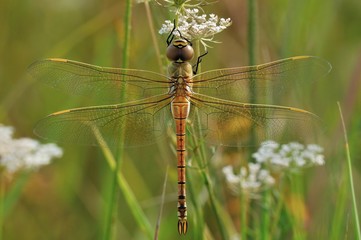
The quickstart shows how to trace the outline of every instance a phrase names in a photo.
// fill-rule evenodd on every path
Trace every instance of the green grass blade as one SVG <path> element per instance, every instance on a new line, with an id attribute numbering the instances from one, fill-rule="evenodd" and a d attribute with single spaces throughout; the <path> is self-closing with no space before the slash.
<path id="1" fill-rule="evenodd" d="M 344 136 L 345 144 L 346 155 L 349 174 L 349 181 L 352 198 L 354 219 L 356 227 L 356 231 L 357 239 L 361 239 L 360 223 L 358 215 L 358 212 L 356 198 L 354 186 L 354 183 L 352 171 L 352 166 L 350 154 L 348 139 L 345 124 L 343 117 L 342 110 L 339 102 L 337 102 L 341 119 Z"/>
<path id="2" fill-rule="evenodd" d="M 141 229 L 146 235 L 148 239 L 152 239 L 154 234 L 151 226 L 147 218 L 132 191 L 128 183 L 124 177 L 120 172 L 117 172 L 117 183 L 119 188 L 121 192 L 124 196 L 127 204 L 133 215 L 136 221 Z M 109 148 L 107 148 L 102 140 L 99 134 L 99 141 L 103 143 L 101 148 L 106 159 L 112 171 L 116 171 L 116 161 L 114 157 Z"/>

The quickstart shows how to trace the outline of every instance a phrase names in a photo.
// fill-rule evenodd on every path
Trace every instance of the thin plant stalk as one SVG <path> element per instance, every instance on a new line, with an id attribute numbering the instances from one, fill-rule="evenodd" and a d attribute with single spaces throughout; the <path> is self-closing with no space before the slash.
<path id="1" fill-rule="evenodd" d="M 157 39 L 152 16 L 149 4 L 149 1 L 144 1 L 144 5 L 145 7 L 148 24 L 150 31 L 153 44 L 156 55 L 156 60 L 157 58 L 158 66 L 161 74 L 162 73 L 164 72 L 162 61 L 161 58 L 161 55 Z"/>
<path id="2" fill-rule="evenodd" d="M 98 129 L 93 128 L 93 130 L 101 147 L 104 156 L 111 170 L 116 173 L 117 177 L 117 184 L 120 190 L 123 194 L 126 202 L 140 228 L 146 235 L 148 239 L 153 239 L 153 231 L 151 226 L 147 218 L 138 202 L 133 193 L 128 183 L 124 177 L 120 172 L 116 172 L 116 159 L 107 145 Z"/>
<path id="3" fill-rule="evenodd" d="M 256 63 L 256 0 L 248 0 L 248 22 L 247 29 L 248 55 L 249 65 L 255 65 Z M 250 95 L 250 100 L 249 98 L 250 103 L 256 103 L 256 94 L 257 96 L 256 87 L 256 82 L 251 79 L 249 87 Z M 250 140 L 250 144 L 251 146 L 255 146 L 257 141 L 255 131 L 253 125 L 251 128 L 250 135 L 251 133 Z M 251 157 L 251 153 L 250 152 L 249 157 Z"/>
<path id="4" fill-rule="evenodd" d="M 1 202 L 3 208 L 0 217 L 3 221 L 4 220 L 13 207 L 17 202 L 30 176 L 30 172 L 28 171 L 24 171 L 18 176 L 17 176 L 14 183 L 12 183 L 12 187 L 2 196 L 2 204 Z M 1 184 L 1 185 L 6 184 L 5 183 L 4 179 Z M 3 190 L 5 191 L 5 185 Z"/>
<path id="5" fill-rule="evenodd" d="M 345 218 L 346 220 L 345 213 L 346 213 L 348 208 L 347 204 L 347 200 L 349 192 L 347 187 L 339 187 L 337 193 L 337 198 L 335 202 L 335 206 L 336 206 L 332 215 L 332 221 L 331 226 L 333 226 L 329 234 L 329 238 L 327 239 L 334 240 L 338 240 L 342 238 L 343 233 L 343 229 L 345 225 Z M 341 178 L 340 176 L 342 182 L 346 182 L 347 174 L 348 176 L 347 171 L 348 171 L 346 167 L 342 168 Z"/>
<path id="6" fill-rule="evenodd" d="M 117 202 L 118 202 L 117 189 L 118 173 L 121 174 L 119 171 L 120 159 L 116 158 L 118 160 L 114 160 L 114 167 L 110 167 L 113 172 L 113 177 L 111 178 L 110 189 L 110 195 L 108 199 L 107 200 L 108 205 L 107 205 L 105 221 L 105 225 L 103 238 L 104 240 L 113 239 L 115 236 L 115 229 L 114 225 L 115 225 Z M 108 164 L 110 165 L 108 158 L 107 156 Z M 104 149 L 103 152 L 104 154 Z"/>
<path id="7" fill-rule="evenodd" d="M 107 206 L 106 213 L 105 226 L 103 239 L 106 240 L 111 239 L 115 239 L 116 234 L 115 233 L 115 227 L 116 219 L 117 207 L 118 197 L 117 193 L 118 193 L 117 185 L 118 177 L 118 173 L 121 174 L 119 171 L 120 160 L 119 156 L 115 162 L 115 165 L 113 171 L 113 177 L 111 178 L 110 191 L 110 195 L 108 199 L 107 200 L 108 205 Z"/>
<path id="8" fill-rule="evenodd" d="M 304 220 L 297 211 L 298 211 L 298 207 L 296 210 L 295 205 L 293 202 L 295 198 L 299 198 L 304 195 L 301 194 L 303 188 L 302 183 L 300 178 L 296 177 L 294 177 L 290 182 L 292 191 L 291 193 L 292 199 L 288 210 L 288 214 L 292 225 L 293 237 L 298 240 L 306 239 L 306 233 L 304 227 Z"/>
<path id="9" fill-rule="evenodd" d="M 204 216 L 202 210 L 201 212 L 201 207 L 199 202 L 196 197 L 197 195 L 195 190 L 193 186 L 193 182 L 188 180 L 187 185 L 187 191 L 189 194 L 193 207 L 192 216 L 192 221 L 196 231 L 193 231 L 194 235 L 194 239 L 203 239 L 204 233 Z M 191 176 L 187 170 L 186 175 L 187 179 L 191 179 L 188 177 Z"/>
<path id="10" fill-rule="evenodd" d="M 161 219 L 164 206 L 165 198 L 166 188 L 168 176 L 169 166 L 167 166 L 166 173 L 164 180 L 163 188 L 162 192 L 160 208 L 159 214 L 157 222 L 154 236 L 154 240 L 158 240 L 159 236 L 159 231 L 161 223 Z"/>
<path id="11" fill-rule="evenodd" d="M 240 212 L 241 210 L 240 215 L 241 220 L 240 223 L 241 239 L 247 239 L 248 231 L 248 216 L 249 202 L 250 202 L 248 197 L 246 193 L 242 193 L 241 191 L 240 198 L 241 205 Z"/>
<path id="12" fill-rule="evenodd" d="M 353 212 L 356 229 L 356 233 L 357 239 L 361 239 L 360 221 L 359 221 L 357 205 L 356 197 L 354 187 L 352 170 L 352 166 L 348 141 L 347 133 L 341 107 L 339 102 L 337 102 L 341 119 L 341 120 L 344 136 L 346 153 L 348 169 L 349 173 L 349 181 L 352 198 L 353 208 Z"/>
<path id="13" fill-rule="evenodd" d="M 273 215 L 273 219 L 272 223 L 270 227 L 270 235 L 273 237 L 279 238 L 280 237 L 275 235 L 279 232 L 278 226 L 280 222 L 281 214 L 282 210 L 284 206 L 284 201 L 285 201 L 283 196 L 284 188 L 284 184 L 283 177 L 281 177 L 279 183 L 280 181 L 280 185 L 278 189 L 277 187 L 277 198 L 276 205 L 274 208 Z"/>
<path id="14" fill-rule="evenodd" d="M 123 142 L 124 134 L 123 132 L 118 135 L 120 139 L 115 164 L 113 171 L 113 179 L 110 185 L 110 189 L 111 187 L 109 202 L 107 210 L 104 237 L 105 240 L 112 239 L 112 235 L 115 236 L 115 229 L 114 225 L 115 225 L 117 203 L 118 197 L 117 193 L 118 191 L 117 187 L 117 182 L 120 174 L 121 176 L 120 170 L 121 160 L 123 156 L 123 150 L 121 144 Z M 130 40 L 131 18 L 132 4 L 131 0 L 126 1 L 124 25 L 125 27 L 123 51 L 122 60 L 123 58 L 122 64 L 122 68 L 127 68 L 129 64 Z M 126 89 L 122 89 L 120 93 L 120 98 L 119 100 L 121 103 L 124 98 Z M 121 191 L 124 188 L 120 187 Z M 122 187 L 126 188 L 125 186 Z"/>
<path id="15" fill-rule="evenodd" d="M 256 61 L 255 57 L 256 47 L 256 0 L 248 0 L 247 4 L 248 8 L 247 34 L 248 50 L 248 61 L 249 65 L 255 65 Z M 240 198 L 241 212 L 240 217 L 241 229 L 241 233 L 242 239 L 247 239 L 248 231 L 248 215 L 250 199 L 244 193 Z M 255 103 L 256 99 L 256 89 L 255 82 L 251 80 L 249 88 L 251 98 L 249 99 L 250 103 Z M 255 131 L 253 126 L 251 126 L 250 137 L 250 145 L 255 146 L 256 144 L 256 136 Z M 251 159 L 251 151 L 248 152 L 249 159 Z"/>
<path id="16" fill-rule="evenodd" d="M 22 171 L 16 178 L 14 183 L 12 183 L 11 188 L 7 191 L 5 190 L 6 186 L 5 184 L 6 182 L 4 178 L 6 177 L 3 172 L 2 174 L 1 172 L 0 191 L 0 240 L 3 239 L 3 226 L 6 217 L 12 209 L 15 204 L 17 203 L 20 196 L 24 187 L 28 181 L 30 176 L 30 175 L 29 171 Z"/>
<path id="17" fill-rule="evenodd" d="M 132 7 L 132 1 L 130 0 L 126 0 L 125 16 L 124 21 L 125 30 L 124 35 L 124 43 L 122 59 L 123 59 L 122 66 L 122 68 L 127 68 L 129 64 L 129 60 L 130 44 L 130 37 L 131 25 L 131 21 L 132 13 L 131 15 Z M 124 94 L 124 90 L 123 93 L 121 94 Z"/>
<path id="18" fill-rule="evenodd" d="M 249 65 L 255 65 L 256 63 L 256 59 L 255 55 L 256 51 L 256 1 L 254 0 L 248 0 L 248 48 L 248 53 Z"/>
<path id="19" fill-rule="evenodd" d="M 263 205 L 262 203 L 261 224 L 261 230 L 260 228 L 261 239 L 267 240 L 265 239 L 270 239 L 270 225 L 271 213 L 270 215 L 271 207 L 271 192 L 270 190 L 266 190 L 262 195 Z"/>

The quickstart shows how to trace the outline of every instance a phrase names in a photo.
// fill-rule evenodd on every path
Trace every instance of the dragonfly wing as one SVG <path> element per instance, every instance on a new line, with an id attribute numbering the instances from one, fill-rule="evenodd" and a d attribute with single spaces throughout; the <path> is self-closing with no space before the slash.
<path id="1" fill-rule="evenodd" d="M 137 101 L 124 104 L 108 105 L 71 109 L 54 113 L 39 121 L 35 128 L 34 132 L 41 137 L 51 140 L 67 143 L 73 143 L 87 145 L 105 145 L 104 142 L 108 145 L 118 147 L 122 145 L 126 146 L 143 145 L 154 142 L 157 138 L 161 137 L 166 130 L 166 124 L 170 114 L 170 109 L 165 107 L 169 105 L 171 99 L 169 95 L 164 94 Z M 124 136 L 122 140 L 120 136 Z"/>
<path id="2" fill-rule="evenodd" d="M 295 92 L 293 88 L 300 84 L 310 83 L 314 79 L 318 78 L 327 74 L 331 69 L 331 65 L 326 61 L 318 57 L 306 56 L 300 56 L 280 60 L 264 64 L 253 66 L 222 69 L 208 71 L 194 76 L 193 91 L 210 96 L 240 102 L 269 102 L 271 98 L 278 97 L 286 93 Z M 253 87 L 254 91 L 251 90 Z"/>
<path id="3" fill-rule="evenodd" d="M 160 94 L 167 92 L 169 85 L 168 77 L 151 71 L 102 67 L 64 59 L 54 59 L 47 59 L 38 61 L 34 63 L 29 67 L 28 72 L 33 78 L 46 83 L 54 88 L 58 88 L 68 93 L 73 94 L 92 96 L 96 96 L 101 100 L 115 102 L 119 102 L 122 91 L 126 92 L 127 101 L 139 100 L 143 98 Z"/>
<path id="4" fill-rule="evenodd" d="M 271 105 L 240 103 L 218 99 L 200 94 L 195 94 L 191 96 L 192 112 L 190 119 L 196 128 L 204 132 L 206 140 L 211 143 L 229 146 L 247 146 L 267 140 L 274 140 L 280 142 L 288 142 L 298 140 L 306 141 L 313 137 L 315 130 L 320 129 L 320 121 L 318 117 L 312 113 L 307 111 L 295 108 Z M 255 142 L 251 142 L 252 130 Z"/>

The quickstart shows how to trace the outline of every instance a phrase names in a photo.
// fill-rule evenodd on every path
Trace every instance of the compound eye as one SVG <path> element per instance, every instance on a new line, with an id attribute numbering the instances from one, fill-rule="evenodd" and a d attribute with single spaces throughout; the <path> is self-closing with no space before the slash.
<path id="1" fill-rule="evenodd" d="M 176 41 L 172 44 L 168 46 L 166 54 L 167 58 L 171 61 L 188 61 L 192 59 L 194 55 L 194 51 L 191 45 L 187 42 L 178 40 L 179 41 Z"/>
<path id="2" fill-rule="evenodd" d="M 176 61 L 178 59 L 179 53 L 179 49 L 172 44 L 168 46 L 166 53 L 167 58 L 171 61 Z"/>
<path id="3" fill-rule="evenodd" d="M 181 61 L 189 61 L 193 58 L 194 54 L 194 50 L 193 50 L 192 46 L 188 45 L 186 47 L 182 48 L 182 50 L 181 57 L 179 57 L 183 60 Z"/>

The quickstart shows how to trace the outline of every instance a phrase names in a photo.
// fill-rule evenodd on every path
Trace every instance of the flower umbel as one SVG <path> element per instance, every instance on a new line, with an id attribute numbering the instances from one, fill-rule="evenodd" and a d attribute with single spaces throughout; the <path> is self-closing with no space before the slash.
<path id="1" fill-rule="evenodd" d="M 209 42 L 218 43 L 213 40 L 215 34 L 219 33 L 224 30 L 232 24 L 230 18 L 225 19 L 221 18 L 214 14 L 208 14 L 210 15 L 203 14 L 199 15 L 199 9 L 185 9 L 185 14 L 179 15 L 177 27 L 179 31 L 174 31 L 173 34 L 179 38 L 179 32 L 181 32 L 182 36 L 190 40 L 199 40 L 203 44 L 205 48 L 210 46 L 206 43 Z M 159 31 L 160 34 L 169 34 L 173 30 L 174 26 L 174 21 L 166 20 Z"/>
<path id="2" fill-rule="evenodd" d="M 308 167 L 313 166 L 323 165 L 324 161 L 323 148 L 315 144 L 310 144 L 306 146 L 302 144 L 296 142 L 292 142 L 287 144 L 280 145 L 273 141 L 267 141 L 262 143 L 261 147 L 259 148 L 257 152 L 252 155 L 255 160 L 259 163 L 263 163 L 267 165 L 272 169 L 297 171 L 297 170 Z"/>
<path id="3" fill-rule="evenodd" d="M 222 169 L 225 176 L 228 186 L 237 194 L 240 190 L 253 196 L 256 196 L 255 193 L 259 192 L 273 185 L 275 182 L 273 175 L 280 171 L 289 172 L 295 172 L 307 167 L 322 165 L 324 164 L 324 157 L 322 154 L 323 148 L 315 144 L 304 145 L 296 142 L 281 145 L 273 141 L 267 141 L 262 143 L 261 147 L 252 156 L 256 161 L 256 163 L 250 163 L 245 167 L 241 167 L 239 174 L 235 174 L 232 166 L 227 166 Z"/>
<path id="4" fill-rule="evenodd" d="M 272 186 L 275 182 L 274 178 L 270 174 L 268 170 L 262 169 L 262 165 L 258 163 L 248 163 L 248 167 L 241 167 L 239 173 L 235 174 L 232 166 L 226 166 L 222 169 L 225 176 L 227 183 L 231 190 L 237 193 L 241 190 L 246 193 L 248 193 L 252 196 L 256 196 L 255 194 L 265 189 L 270 186 Z"/>
<path id="5" fill-rule="evenodd" d="M 13 139 L 12 137 L 14 130 L 12 127 L 4 126 L 0 124 L 0 167 L 5 168 L 8 172 L 12 173 L 20 169 L 36 169 L 44 165 L 49 164 L 51 159 L 54 157 L 60 158 L 63 153 L 61 148 L 54 144 L 41 144 L 37 141 L 29 138 Z"/>

